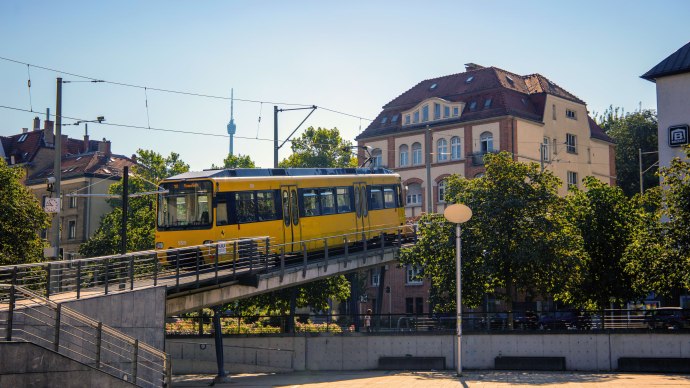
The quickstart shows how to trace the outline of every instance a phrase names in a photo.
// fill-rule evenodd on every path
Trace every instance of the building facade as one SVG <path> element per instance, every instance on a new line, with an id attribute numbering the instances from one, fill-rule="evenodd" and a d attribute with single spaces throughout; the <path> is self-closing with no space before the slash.
<path id="1" fill-rule="evenodd" d="M 688 109 L 688 101 L 690 101 L 690 42 L 655 66 L 640 77 L 656 84 L 657 103 L 659 167 L 668 167 L 674 157 L 686 158 L 683 146 L 689 144 L 690 109 Z"/>
<path id="2" fill-rule="evenodd" d="M 586 103 L 555 83 L 540 74 L 518 75 L 498 68 L 467 64 L 465 72 L 422 81 L 386 104 L 376 118 L 356 139 L 361 149 L 369 148 L 373 164 L 390 168 L 400 174 L 405 188 L 406 216 L 413 220 L 426 211 L 444 212 L 445 179 L 454 173 L 469 178 L 480 177 L 484 172 L 484 154 L 502 151 L 510 152 L 516 161 L 541 163 L 544 169 L 551 171 L 564 182 L 559 191 L 564 196 L 570 186 L 581 186 L 584 176 L 593 176 L 609 184 L 615 184 L 615 144 L 589 116 Z M 425 280 L 421 288 L 427 292 L 423 311 L 428 312 L 428 284 Z M 410 296 L 400 293 L 398 305 L 406 304 Z M 390 272 L 401 271 L 401 278 L 406 278 L 407 268 L 397 268 Z M 364 151 L 360 151 L 360 161 L 366 157 Z"/>
<path id="3" fill-rule="evenodd" d="M 60 219 L 60 245 L 62 253 L 61 257 L 65 259 L 79 258 L 78 250 L 80 245 L 93 235 L 99 226 L 101 217 L 113 210 L 104 197 L 76 197 L 69 194 L 107 194 L 111 184 L 121 180 L 123 167 L 136 165 L 135 159 L 111 153 L 111 142 L 104 139 L 100 141 L 90 140 L 87 133 L 83 139 L 74 139 L 62 134 L 61 181 L 61 209 L 58 215 Z M 40 120 L 37 116 L 33 123 L 33 129 L 24 128 L 20 134 L 4 137 L 0 136 L 0 148 L 3 156 L 9 165 L 21 166 L 25 171 L 24 183 L 34 194 L 44 207 L 46 199 L 55 196 L 45 181 L 54 174 L 55 145 L 54 122 L 45 119 L 43 129 Z M 54 241 L 51 230 L 47 229 L 39 232 L 49 243 Z"/>

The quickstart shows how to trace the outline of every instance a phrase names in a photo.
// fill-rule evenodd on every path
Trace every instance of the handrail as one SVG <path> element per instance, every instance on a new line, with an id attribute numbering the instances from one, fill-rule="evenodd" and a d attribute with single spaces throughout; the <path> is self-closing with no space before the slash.
<path id="1" fill-rule="evenodd" d="M 0 296 L 9 293 L 9 304 L 0 306 L 0 312 L 4 313 L 6 319 L 4 338 L 9 341 L 22 340 L 42 346 L 46 344 L 56 352 L 142 387 L 157 387 L 169 385 L 169 357 L 165 352 L 154 348 L 147 344 L 141 343 L 136 339 L 70 308 L 42 297 L 22 286 L 4 284 L 0 284 Z"/>

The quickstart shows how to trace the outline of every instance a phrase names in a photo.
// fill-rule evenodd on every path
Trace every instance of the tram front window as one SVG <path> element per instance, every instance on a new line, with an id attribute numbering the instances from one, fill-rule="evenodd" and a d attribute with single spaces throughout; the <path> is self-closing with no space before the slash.
<path id="1" fill-rule="evenodd" d="M 159 229 L 174 229 L 179 228 L 183 229 L 206 228 L 211 226 L 212 218 L 212 213 L 210 205 L 212 196 L 212 186 L 211 182 L 202 181 L 198 182 L 187 182 L 165 183 L 161 186 L 164 190 L 168 190 L 168 193 L 159 195 L 158 212 L 158 225 Z"/>

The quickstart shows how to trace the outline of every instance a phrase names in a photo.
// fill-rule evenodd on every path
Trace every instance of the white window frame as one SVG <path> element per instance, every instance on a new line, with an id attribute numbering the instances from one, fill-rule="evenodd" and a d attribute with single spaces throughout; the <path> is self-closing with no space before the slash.
<path id="1" fill-rule="evenodd" d="M 76 239 L 76 220 L 68 220 L 68 239 L 72 240 L 75 239 Z"/>
<path id="2" fill-rule="evenodd" d="M 438 202 L 441 203 L 445 203 L 445 198 L 444 200 L 445 195 L 446 185 L 446 181 L 445 179 L 438 182 Z"/>
<path id="3" fill-rule="evenodd" d="M 423 279 L 418 279 L 415 277 L 421 273 L 421 268 L 411 265 L 407 265 L 406 268 L 406 284 L 409 285 L 419 285 L 423 284 Z"/>
<path id="4" fill-rule="evenodd" d="M 541 147 L 541 152 L 542 160 L 547 163 L 550 159 L 550 154 L 549 150 L 550 146 L 550 142 L 548 137 L 543 137 L 543 143 Z"/>
<path id="5" fill-rule="evenodd" d="M 422 202 L 422 189 L 420 184 L 415 183 L 408 186 L 406 196 L 406 206 L 421 206 Z M 413 187 L 417 189 L 412 192 Z"/>
<path id="6" fill-rule="evenodd" d="M 493 133 L 486 131 L 487 132 L 483 132 L 480 136 L 480 152 L 484 154 L 487 153 L 493 152 Z"/>
<path id="7" fill-rule="evenodd" d="M 437 162 L 443 162 L 448 160 L 448 143 L 446 139 L 444 138 L 440 138 L 437 142 Z"/>
<path id="8" fill-rule="evenodd" d="M 434 120 L 439 120 L 441 117 L 441 105 L 438 103 L 434 103 Z"/>
<path id="9" fill-rule="evenodd" d="M 377 148 L 377 149 L 372 150 L 371 154 L 372 160 L 372 166 L 377 167 L 381 167 L 383 166 L 382 161 L 382 150 Z"/>
<path id="10" fill-rule="evenodd" d="M 573 120 L 577 120 L 577 115 L 575 110 L 567 109 L 566 110 L 566 117 Z"/>
<path id="11" fill-rule="evenodd" d="M 374 287 L 378 287 L 380 283 L 380 270 L 376 269 L 372 269 L 371 271 L 370 282 L 371 286 Z"/>
<path id="12" fill-rule="evenodd" d="M 412 144 L 412 165 L 420 165 L 423 163 L 422 158 L 422 150 L 421 143 L 417 142 L 416 142 Z"/>
<path id="13" fill-rule="evenodd" d="M 578 178 L 578 173 L 574 171 L 567 171 L 567 182 L 568 188 L 574 187 L 577 188 L 579 183 Z"/>
<path id="14" fill-rule="evenodd" d="M 566 151 L 569 153 L 573 154 L 577 154 L 577 136 L 573 134 L 567 133 L 566 134 Z"/>
<path id="15" fill-rule="evenodd" d="M 402 167 L 407 167 L 409 164 L 409 148 L 407 144 L 404 144 L 399 147 L 399 166 Z"/>
<path id="16" fill-rule="evenodd" d="M 426 122 L 429 121 L 429 105 L 427 104 L 422 107 L 422 122 Z"/>
<path id="17" fill-rule="evenodd" d="M 451 138 L 451 160 L 458 160 L 462 159 L 462 142 L 459 136 L 455 136 Z"/>
<path id="18" fill-rule="evenodd" d="M 71 196 L 69 202 L 69 208 L 76 208 L 77 206 L 77 197 L 73 196 Z"/>

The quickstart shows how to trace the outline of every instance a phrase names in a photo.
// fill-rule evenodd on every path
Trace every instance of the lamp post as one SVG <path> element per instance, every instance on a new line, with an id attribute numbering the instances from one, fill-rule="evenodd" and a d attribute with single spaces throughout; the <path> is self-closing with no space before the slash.
<path id="1" fill-rule="evenodd" d="M 457 315 L 456 319 L 457 331 L 457 352 L 456 359 L 457 375 L 462 376 L 462 353 L 461 349 L 462 333 L 462 321 L 461 317 L 462 309 L 461 305 L 462 301 L 462 290 L 461 265 L 462 261 L 461 246 L 461 224 L 466 222 L 472 217 L 472 212 L 470 208 L 463 204 L 454 204 L 447 207 L 444 211 L 444 216 L 448 221 L 456 224 L 456 284 L 457 288 L 456 293 L 456 305 Z"/>

